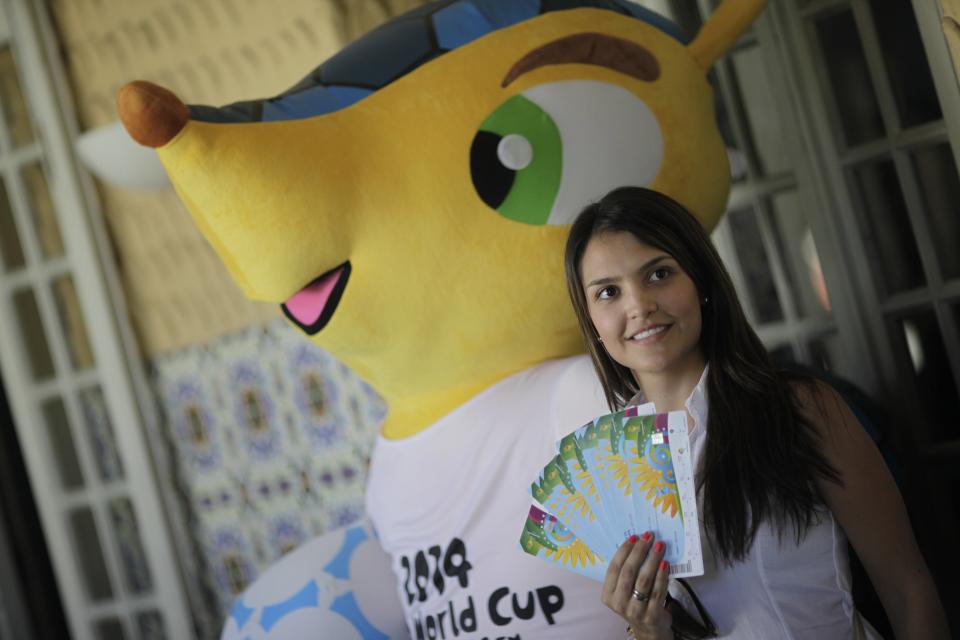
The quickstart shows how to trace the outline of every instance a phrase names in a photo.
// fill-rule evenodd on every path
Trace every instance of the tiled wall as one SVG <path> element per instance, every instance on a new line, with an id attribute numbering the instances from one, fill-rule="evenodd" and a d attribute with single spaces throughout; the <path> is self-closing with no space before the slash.
<path id="1" fill-rule="evenodd" d="M 222 612 L 256 575 L 285 553 L 316 534 L 354 522 L 363 512 L 363 490 L 370 450 L 385 409 L 381 399 L 345 367 L 280 320 L 264 328 L 247 330 L 200 347 L 192 347 L 154 360 L 153 383 L 168 423 L 168 435 L 178 467 L 168 472 L 177 474 L 193 518 L 193 531 L 207 566 L 195 576 L 214 591 Z"/>

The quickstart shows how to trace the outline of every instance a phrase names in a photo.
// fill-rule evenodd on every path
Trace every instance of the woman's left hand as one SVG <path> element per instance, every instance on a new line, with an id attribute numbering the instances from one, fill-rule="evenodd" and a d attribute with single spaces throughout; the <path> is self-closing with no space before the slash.
<path id="1" fill-rule="evenodd" d="M 671 630 L 672 617 L 664 607 L 668 587 L 669 566 L 663 559 L 665 548 L 661 541 L 654 543 L 652 534 L 648 532 L 641 538 L 633 536 L 621 545 L 611 561 L 606 574 L 602 592 L 602 602 L 626 620 L 638 640 L 670 640 L 673 636 Z"/>

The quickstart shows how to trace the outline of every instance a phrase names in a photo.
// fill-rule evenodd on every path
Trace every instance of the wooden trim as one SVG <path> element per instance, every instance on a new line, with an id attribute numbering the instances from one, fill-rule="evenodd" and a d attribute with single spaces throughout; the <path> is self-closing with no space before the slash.
<path id="1" fill-rule="evenodd" d="M 940 0 L 942 19 L 942 26 L 958 76 L 960 76 L 960 0 Z"/>

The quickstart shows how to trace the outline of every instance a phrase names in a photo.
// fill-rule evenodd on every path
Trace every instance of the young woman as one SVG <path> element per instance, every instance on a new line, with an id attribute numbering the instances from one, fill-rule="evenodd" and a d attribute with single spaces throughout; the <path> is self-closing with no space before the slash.
<path id="1" fill-rule="evenodd" d="M 640 402 L 653 402 L 660 412 L 686 409 L 696 472 L 706 574 L 687 580 L 723 638 L 759 639 L 880 637 L 854 611 L 850 591 L 846 538 L 862 559 L 898 638 L 947 639 L 949 631 L 936 590 L 916 543 L 901 498 L 878 451 L 837 394 L 825 384 L 776 371 L 744 315 L 730 279 L 705 230 L 692 215 L 672 199 L 644 188 L 621 188 L 585 209 L 572 226 L 564 257 L 568 287 L 586 342 L 612 410 Z M 602 602 L 626 619 L 635 638 L 673 639 L 671 610 L 664 607 L 669 582 L 663 544 L 647 534 L 627 541 L 612 559 L 602 591 Z M 675 585 L 670 585 L 679 601 L 691 602 Z"/>

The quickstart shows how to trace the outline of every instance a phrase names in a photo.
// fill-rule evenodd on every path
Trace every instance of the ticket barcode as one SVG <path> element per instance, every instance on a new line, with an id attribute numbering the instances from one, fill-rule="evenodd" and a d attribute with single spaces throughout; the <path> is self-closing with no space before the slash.
<path id="1" fill-rule="evenodd" d="M 690 573 L 692 570 L 692 562 L 674 563 L 670 565 L 670 574 L 686 573 Z"/>

